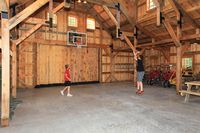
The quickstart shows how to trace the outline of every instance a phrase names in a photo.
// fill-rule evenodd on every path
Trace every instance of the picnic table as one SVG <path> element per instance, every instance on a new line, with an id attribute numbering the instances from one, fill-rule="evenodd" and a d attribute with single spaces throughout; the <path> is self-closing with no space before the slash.
<path id="1" fill-rule="evenodd" d="M 188 102 L 190 95 L 200 96 L 200 91 L 198 90 L 199 91 L 194 91 L 190 88 L 192 88 L 192 86 L 196 86 L 196 87 L 200 86 L 200 81 L 192 81 L 184 83 L 187 85 L 187 90 L 183 90 L 179 91 L 181 94 L 185 94 L 185 102 Z"/>

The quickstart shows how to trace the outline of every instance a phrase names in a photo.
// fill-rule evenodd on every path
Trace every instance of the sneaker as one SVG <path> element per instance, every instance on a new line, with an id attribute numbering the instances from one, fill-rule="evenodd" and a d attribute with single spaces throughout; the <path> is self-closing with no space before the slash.
<path id="1" fill-rule="evenodd" d="M 64 92 L 61 90 L 60 92 L 62 96 L 64 96 Z"/>
<path id="2" fill-rule="evenodd" d="M 144 94 L 144 89 L 143 91 L 139 91 L 138 94 Z"/>
<path id="3" fill-rule="evenodd" d="M 138 89 L 137 88 L 136 94 L 139 94 L 140 90 Z"/>
<path id="4" fill-rule="evenodd" d="M 67 95 L 68 97 L 72 97 L 74 95 L 68 94 Z"/>

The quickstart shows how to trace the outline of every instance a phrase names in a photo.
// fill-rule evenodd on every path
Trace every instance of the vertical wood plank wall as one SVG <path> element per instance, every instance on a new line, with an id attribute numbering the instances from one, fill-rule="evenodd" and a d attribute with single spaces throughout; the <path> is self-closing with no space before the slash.
<path id="1" fill-rule="evenodd" d="M 169 53 L 170 57 L 170 62 L 168 63 L 165 59 L 161 52 L 158 50 L 150 49 L 145 51 L 145 65 L 146 71 L 150 71 L 150 70 L 158 68 L 162 65 L 168 65 L 170 64 L 174 66 L 175 68 L 176 62 L 176 47 L 170 47 Z M 185 52 L 185 54 L 183 54 L 183 57 L 193 57 L 193 71 L 195 74 L 200 72 L 200 45 L 196 44 L 191 44 L 193 45 L 189 45 L 188 49 Z"/>
<path id="2" fill-rule="evenodd" d="M 67 22 L 68 15 L 75 15 L 78 19 L 78 26 L 75 31 L 82 32 L 87 32 L 88 38 L 88 43 L 95 44 L 112 45 L 112 39 L 110 35 L 105 31 L 100 32 L 100 25 L 96 21 L 96 30 L 92 31 L 86 29 L 86 19 L 90 16 L 85 13 L 69 11 L 65 11 L 65 8 L 57 13 L 57 26 L 53 28 L 51 32 L 49 32 L 49 28 L 44 26 L 34 34 L 30 37 L 18 47 L 18 51 L 19 55 L 18 60 L 18 87 L 23 88 L 28 88 L 37 85 L 46 84 L 61 83 L 65 82 L 63 81 L 64 65 L 69 63 L 71 67 L 71 74 L 72 82 L 86 82 L 93 81 L 111 82 L 108 80 L 106 81 L 106 77 L 110 74 L 109 73 L 105 74 L 105 72 L 110 72 L 110 59 L 105 56 L 104 50 L 99 48 L 83 48 L 67 47 L 64 45 L 55 45 L 37 42 L 34 42 L 34 40 L 45 40 L 66 41 L 66 35 L 67 31 L 73 30 L 76 28 L 68 27 Z M 118 81 L 123 81 L 132 80 L 132 75 L 128 72 L 133 70 L 131 70 L 131 53 L 119 53 L 119 55 L 115 57 L 118 68 L 114 71 L 117 71 L 115 75 Z M 34 15 L 34 17 L 41 18 L 47 18 L 48 6 L 46 9 L 41 10 L 39 13 Z M 29 24 L 24 24 L 20 26 L 20 35 L 22 35 L 33 26 Z M 120 69 L 120 65 L 124 66 L 124 72 Z M 101 70 L 99 65 L 100 57 L 101 59 L 100 65 L 103 65 Z M 116 43 L 115 46 L 120 48 L 120 45 Z M 110 52 L 110 48 L 107 48 L 106 51 Z M 98 79 L 100 78 L 99 74 L 101 74 L 102 79 Z M 125 67 L 128 64 L 130 68 Z"/>

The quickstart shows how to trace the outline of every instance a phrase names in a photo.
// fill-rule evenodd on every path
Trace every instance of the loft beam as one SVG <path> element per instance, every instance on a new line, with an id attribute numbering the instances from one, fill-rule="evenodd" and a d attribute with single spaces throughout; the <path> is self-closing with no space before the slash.
<path id="1" fill-rule="evenodd" d="M 22 36 L 17 40 L 13 42 L 16 43 L 14 44 L 18 45 L 22 42 L 27 38 L 33 34 L 35 32 L 41 27 L 42 27 L 43 23 L 41 23 L 36 25 L 34 27 L 28 31 Z M 44 22 L 45 24 L 45 21 Z"/>
<path id="2" fill-rule="evenodd" d="M 10 19 L 9 20 L 9 28 L 10 30 L 20 23 L 36 11 L 43 6 L 49 2 L 49 0 L 38 0 L 36 1 L 30 5 L 30 6 L 26 8 L 15 16 Z"/>

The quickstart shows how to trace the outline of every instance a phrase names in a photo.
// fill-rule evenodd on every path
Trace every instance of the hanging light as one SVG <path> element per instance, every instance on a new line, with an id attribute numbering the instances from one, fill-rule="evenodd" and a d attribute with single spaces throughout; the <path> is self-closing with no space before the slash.
<path id="1" fill-rule="evenodd" d="M 86 4 L 88 2 L 85 0 L 84 1 L 83 3 Z"/>
<path id="2" fill-rule="evenodd" d="M 78 3 L 81 3 L 81 0 L 78 0 Z"/>

